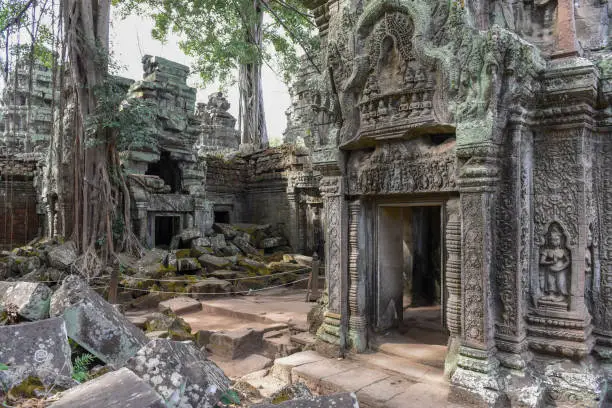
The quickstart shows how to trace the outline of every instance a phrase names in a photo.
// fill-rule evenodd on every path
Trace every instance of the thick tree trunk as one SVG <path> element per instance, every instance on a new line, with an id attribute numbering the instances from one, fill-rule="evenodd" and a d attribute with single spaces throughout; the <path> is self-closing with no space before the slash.
<path id="1" fill-rule="evenodd" d="M 242 141 L 242 145 L 252 145 L 255 149 L 268 148 L 268 138 L 263 99 L 261 63 L 258 62 L 241 66 L 240 72 L 241 111 L 243 128 Z M 253 0 L 253 6 L 256 11 L 257 20 L 253 26 L 249 28 L 247 35 L 248 41 L 252 43 L 260 50 L 263 42 L 262 30 L 263 22 L 263 12 L 261 9 L 260 0 Z"/>
<path id="2" fill-rule="evenodd" d="M 90 118 L 96 111 L 98 101 L 95 92 L 107 79 L 110 4 L 110 0 L 64 0 L 64 17 L 73 95 L 76 99 L 73 120 L 74 127 L 73 168 L 74 172 L 73 223 L 73 234 L 79 250 L 82 254 L 80 268 L 90 276 L 99 274 L 104 267 L 110 263 L 115 252 L 112 229 L 112 224 L 115 217 L 115 209 L 122 203 L 129 203 L 129 198 L 111 184 L 111 173 L 124 184 L 119 168 L 119 162 L 116 149 L 116 136 L 113 131 L 100 127 L 93 129 L 88 126 Z M 112 303 L 116 300 L 118 276 L 117 268 L 113 268 L 109 298 Z M 125 211 L 121 214 L 125 227 L 124 235 L 132 236 L 128 215 Z"/>

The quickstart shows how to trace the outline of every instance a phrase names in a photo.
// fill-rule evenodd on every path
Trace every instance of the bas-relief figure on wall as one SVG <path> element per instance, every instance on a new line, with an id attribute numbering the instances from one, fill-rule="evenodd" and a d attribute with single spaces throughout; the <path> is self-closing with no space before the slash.
<path id="1" fill-rule="evenodd" d="M 542 295 L 539 300 L 542 302 L 567 303 L 571 281 L 571 255 L 566 245 L 566 238 L 561 226 L 557 223 L 552 223 L 549 228 L 546 239 L 546 245 L 541 249 L 539 265 L 540 265 L 540 288 Z"/>

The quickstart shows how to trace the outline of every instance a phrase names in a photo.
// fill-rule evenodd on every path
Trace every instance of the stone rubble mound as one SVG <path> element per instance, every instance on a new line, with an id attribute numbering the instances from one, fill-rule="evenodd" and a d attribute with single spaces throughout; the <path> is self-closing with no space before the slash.
<path id="1" fill-rule="evenodd" d="M 221 369 L 190 341 L 181 342 L 168 339 L 149 338 L 135 326 L 115 307 L 108 303 L 77 276 L 71 274 L 53 291 L 44 285 L 24 282 L 0 282 L 0 345 L 0 400 L 22 397 L 42 399 L 53 402 L 50 407 L 165 407 L 169 406 L 189 408 L 214 407 L 230 388 L 230 382 Z M 96 369 L 83 362 L 98 365 Z"/>

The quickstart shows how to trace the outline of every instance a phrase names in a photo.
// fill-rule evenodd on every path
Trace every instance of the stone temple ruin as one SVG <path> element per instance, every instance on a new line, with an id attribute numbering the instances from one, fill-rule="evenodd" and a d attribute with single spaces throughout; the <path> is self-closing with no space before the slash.
<path id="1" fill-rule="evenodd" d="M 168 246 L 171 237 L 191 228 L 207 231 L 215 223 L 266 223 L 278 225 L 294 251 L 324 256 L 327 297 L 323 322 L 317 334 L 319 349 L 328 353 L 363 352 L 375 346 L 378 334 L 402 328 L 404 312 L 412 306 L 434 306 L 448 339 L 445 368 L 454 391 L 491 406 L 604 406 L 612 364 L 612 65 L 609 23 L 612 5 L 604 0 L 489 1 L 403 0 L 308 0 L 323 42 L 316 70 L 307 64 L 294 84 L 285 146 L 245 155 L 222 156 L 239 148 L 240 140 L 228 103 L 220 93 L 194 108 L 196 91 L 186 85 L 187 68 L 159 57 L 144 58 L 145 77 L 131 85 L 126 101 L 145 98 L 160 108 L 149 130 L 156 143 L 122 154 L 133 200 L 133 221 L 141 241 L 149 246 Z M 36 208 L 33 196 L 4 196 L 4 208 L 17 205 L 9 200 L 28 200 Z M 19 237 L 23 243 L 35 236 L 35 228 Z"/>

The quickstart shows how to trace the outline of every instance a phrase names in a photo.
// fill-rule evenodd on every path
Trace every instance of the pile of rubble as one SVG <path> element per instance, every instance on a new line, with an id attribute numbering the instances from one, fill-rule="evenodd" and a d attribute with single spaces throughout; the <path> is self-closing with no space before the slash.
<path id="1" fill-rule="evenodd" d="M 248 406 L 248 396 L 231 388 L 231 381 L 218 366 L 208 358 L 206 349 L 198 344 L 207 343 L 220 346 L 221 342 L 192 338 L 187 341 L 174 341 L 170 337 L 160 338 L 158 330 L 150 330 L 146 334 L 130 322 L 117 307 L 108 303 L 77 276 L 69 275 L 54 290 L 42 283 L 30 282 L 0 282 L 0 400 L 13 406 L 49 406 L 55 408 L 102 407 L 199 407 Z M 314 398 L 307 390 L 292 387 L 275 396 L 259 407 L 283 406 L 288 407 L 357 407 L 355 397 L 349 394 Z M 149 329 L 161 329 L 169 333 L 182 331 L 190 334 L 190 328 L 170 310 L 165 310 L 147 322 Z"/>
<path id="2" fill-rule="evenodd" d="M 190 228 L 173 237 L 169 251 L 155 248 L 147 251 L 140 260 L 125 254 L 120 254 L 118 263 L 94 279 L 103 294 L 113 268 L 119 270 L 121 277 L 119 299 L 121 303 L 135 309 L 156 308 L 160 301 L 185 294 L 196 299 L 222 295 L 245 294 L 270 286 L 287 285 L 296 281 L 303 282 L 309 272 L 310 258 L 289 255 L 291 248 L 286 246 L 287 241 L 277 229 L 267 225 L 241 224 L 214 224 L 212 229 L 204 236 L 198 229 Z M 39 282 L 57 284 L 67 275 L 78 270 L 77 253 L 74 243 L 70 242 L 61 243 L 53 238 L 7 252 L 0 253 L 0 280 Z"/>

